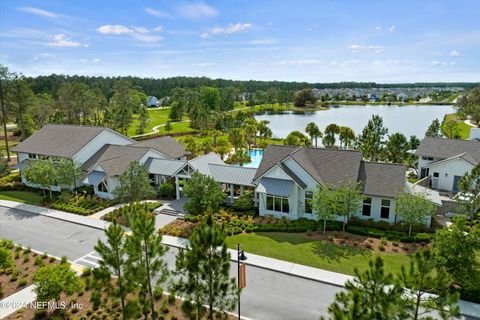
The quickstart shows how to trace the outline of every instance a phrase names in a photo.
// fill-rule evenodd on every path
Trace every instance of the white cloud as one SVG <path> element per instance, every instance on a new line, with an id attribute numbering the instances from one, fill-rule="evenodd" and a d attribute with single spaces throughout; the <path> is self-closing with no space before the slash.
<path id="1" fill-rule="evenodd" d="M 444 61 L 439 61 L 435 60 L 430 63 L 430 65 L 435 66 L 451 66 L 456 65 L 456 61 L 452 61 L 448 62 Z"/>
<path id="2" fill-rule="evenodd" d="M 353 44 L 349 46 L 349 48 L 350 50 L 355 53 L 361 51 L 372 51 L 375 53 L 382 53 L 384 50 L 383 46 L 377 45 L 365 45 Z"/>
<path id="3" fill-rule="evenodd" d="M 216 27 L 211 29 L 210 31 L 202 33 L 201 36 L 203 38 L 207 38 L 211 36 L 212 35 L 218 35 L 222 34 L 226 35 L 246 31 L 252 28 L 254 26 L 250 23 L 237 23 L 235 24 L 231 24 L 227 27 Z"/>
<path id="4" fill-rule="evenodd" d="M 178 13 L 183 17 L 187 19 L 194 20 L 198 20 L 206 18 L 210 18 L 216 16 L 218 13 L 217 9 L 208 5 L 203 2 L 198 2 L 194 3 L 185 3 L 180 5 L 176 8 Z"/>
<path id="5" fill-rule="evenodd" d="M 451 50 L 453 51 L 450 51 L 448 55 L 452 57 L 457 57 L 461 56 L 461 53 L 460 52 L 456 50 Z"/>
<path id="6" fill-rule="evenodd" d="M 131 33 L 134 31 L 133 30 L 125 26 L 121 25 L 104 25 L 97 28 L 97 31 L 102 34 L 111 34 L 118 35 Z"/>
<path id="7" fill-rule="evenodd" d="M 64 34 L 57 34 L 52 37 L 54 41 L 47 43 L 47 45 L 57 47 L 78 47 L 83 45 L 80 42 L 71 40 L 71 39 Z M 86 46 L 88 45 L 84 45 L 82 46 Z"/>
<path id="8" fill-rule="evenodd" d="M 380 30 L 383 28 L 380 26 L 376 26 L 375 30 Z"/>
<path id="9" fill-rule="evenodd" d="M 101 59 L 99 58 L 94 58 L 93 61 L 95 63 L 97 63 L 101 61 Z"/>
<path id="10" fill-rule="evenodd" d="M 395 32 L 397 29 L 398 28 L 394 25 L 392 25 L 389 29 L 390 32 Z"/>
<path id="11" fill-rule="evenodd" d="M 61 15 L 45 10 L 33 7 L 20 7 L 16 10 L 23 12 L 32 14 L 45 17 L 52 18 L 57 18 L 61 17 Z"/>
<path id="12" fill-rule="evenodd" d="M 159 25 L 159 26 L 153 28 L 152 30 L 156 32 L 160 32 L 163 31 L 163 27 Z"/>
<path id="13" fill-rule="evenodd" d="M 157 42 L 163 39 L 160 35 L 153 35 L 149 34 L 150 30 L 144 27 L 139 26 L 131 27 L 127 27 L 123 25 L 105 25 L 97 28 L 97 32 L 102 34 L 113 35 L 125 35 L 130 36 L 139 41 L 152 43 Z M 152 30 L 156 32 L 160 32 L 162 30 L 160 26 L 153 28 Z"/>
<path id="14" fill-rule="evenodd" d="M 325 64 L 325 62 L 321 60 L 315 59 L 302 59 L 298 60 L 284 60 L 279 62 L 279 64 L 284 65 L 304 66 L 313 65 L 321 65 Z"/>
<path id="15" fill-rule="evenodd" d="M 171 18 L 171 16 L 169 13 L 154 9 L 153 8 L 145 7 L 144 9 L 146 13 L 147 13 L 153 16 L 161 18 Z"/>

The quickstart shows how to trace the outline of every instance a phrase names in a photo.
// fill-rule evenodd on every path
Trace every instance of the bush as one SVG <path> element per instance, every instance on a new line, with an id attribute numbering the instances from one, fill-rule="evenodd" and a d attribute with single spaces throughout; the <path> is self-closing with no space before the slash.
<path id="1" fill-rule="evenodd" d="M 233 207 L 235 211 L 244 212 L 254 210 L 253 192 L 245 192 L 242 196 L 235 200 L 232 207 Z"/>
<path id="2" fill-rule="evenodd" d="M 176 300 L 176 293 L 175 291 L 171 291 L 168 297 L 168 303 L 170 304 L 174 304 Z"/>
<path id="3" fill-rule="evenodd" d="M 158 197 L 161 198 L 170 199 L 174 199 L 176 196 L 176 189 L 175 185 L 171 182 L 166 182 L 162 184 L 161 184 L 158 189 Z"/>
<path id="4" fill-rule="evenodd" d="M 400 231 L 390 230 L 383 230 L 366 227 L 355 225 L 348 225 L 347 230 L 348 232 L 369 237 L 378 238 L 384 238 L 392 241 L 409 242 L 429 242 L 432 238 L 433 234 L 423 233 L 419 233 L 409 236 L 405 233 Z"/>
<path id="5" fill-rule="evenodd" d="M 41 266 L 43 264 L 41 256 L 36 256 L 38 257 L 35 257 L 34 265 L 39 266 Z"/>
<path id="6" fill-rule="evenodd" d="M 379 250 L 381 251 L 385 251 L 385 249 L 384 245 L 380 244 L 378 247 Z"/>
<path id="7" fill-rule="evenodd" d="M 27 284 L 27 280 L 26 278 L 22 278 L 18 283 L 18 287 L 25 287 Z"/>

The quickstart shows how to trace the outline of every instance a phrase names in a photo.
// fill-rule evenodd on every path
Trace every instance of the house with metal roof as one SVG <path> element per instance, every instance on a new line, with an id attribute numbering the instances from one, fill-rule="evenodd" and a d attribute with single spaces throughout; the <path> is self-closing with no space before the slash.
<path id="1" fill-rule="evenodd" d="M 393 223 L 399 220 L 395 212 L 395 199 L 401 192 L 413 192 L 414 187 L 408 188 L 405 177 L 405 166 L 401 164 L 380 163 L 364 161 L 360 151 L 301 147 L 274 145 L 269 145 L 264 151 L 262 160 L 253 180 L 260 216 L 270 215 L 292 219 L 304 218 L 316 219 L 312 206 L 313 192 L 318 185 L 327 186 L 335 186 L 347 182 L 357 182 L 361 186 L 364 197 L 363 206 L 355 215 L 360 218 Z M 433 197 L 439 194 L 434 191 Z M 425 222 L 429 225 L 430 221 Z"/>
<path id="2" fill-rule="evenodd" d="M 434 189 L 443 191 L 454 192 L 458 192 L 458 182 L 464 174 L 470 173 L 473 168 L 480 163 L 480 139 L 467 140 L 451 139 L 431 137 L 425 137 L 416 151 L 416 155 L 419 157 L 418 164 L 418 178 L 427 180 L 427 185 Z"/>

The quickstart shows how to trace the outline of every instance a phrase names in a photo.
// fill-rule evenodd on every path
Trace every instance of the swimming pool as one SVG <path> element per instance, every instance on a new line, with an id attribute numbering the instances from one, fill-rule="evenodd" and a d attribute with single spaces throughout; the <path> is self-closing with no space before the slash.
<path id="1" fill-rule="evenodd" d="M 251 162 L 244 165 L 244 167 L 258 168 L 263 156 L 263 150 L 249 150 L 248 153 L 251 159 Z"/>

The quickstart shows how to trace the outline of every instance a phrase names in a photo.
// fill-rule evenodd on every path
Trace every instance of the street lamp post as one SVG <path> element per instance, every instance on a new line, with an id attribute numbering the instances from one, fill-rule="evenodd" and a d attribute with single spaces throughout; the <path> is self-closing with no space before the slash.
<path id="1" fill-rule="evenodd" d="M 240 320 L 241 318 L 241 312 L 240 293 L 241 288 L 240 273 L 240 261 L 244 261 L 248 259 L 247 258 L 245 254 L 243 248 L 241 251 L 240 249 L 240 245 L 238 242 L 237 247 L 237 271 L 238 291 L 238 319 Z"/>

